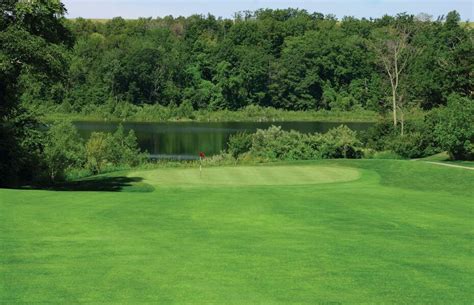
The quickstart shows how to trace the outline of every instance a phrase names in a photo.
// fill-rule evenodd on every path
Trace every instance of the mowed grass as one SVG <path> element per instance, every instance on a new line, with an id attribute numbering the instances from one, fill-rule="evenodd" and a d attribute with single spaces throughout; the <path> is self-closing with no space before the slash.
<path id="1" fill-rule="evenodd" d="M 0 303 L 9 304 L 365 304 L 472 304 L 474 297 L 474 172 L 463 169 L 445 167 L 421 162 L 378 160 L 341 160 L 243 167 L 205 168 L 201 179 L 198 169 L 164 169 L 105 176 L 73 185 L 78 191 L 0 190 Z"/>
<path id="2" fill-rule="evenodd" d="M 474 168 L 474 161 L 461 161 L 455 160 L 457 161 L 450 160 L 450 158 L 447 152 L 442 152 L 431 156 L 419 159 L 417 159 L 421 161 L 436 162 L 452 165 L 462 166 L 467 167 Z"/>
<path id="3" fill-rule="evenodd" d="M 206 168 L 202 171 L 195 168 L 184 168 L 182 169 L 170 168 L 145 172 L 132 173 L 128 176 L 144 178 L 145 182 L 157 187 L 170 186 L 212 186 L 216 187 L 227 186 L 241 186 L 288 185 L 301 185 L 349 181 L 358 179 L 360 175 L 358 170 L 353 168 L 342 168 L 339 166 L 320 166 L 316 167 L 312 165 L 295 165 L 291 166 L 256 166 L 216 167 Z"/>

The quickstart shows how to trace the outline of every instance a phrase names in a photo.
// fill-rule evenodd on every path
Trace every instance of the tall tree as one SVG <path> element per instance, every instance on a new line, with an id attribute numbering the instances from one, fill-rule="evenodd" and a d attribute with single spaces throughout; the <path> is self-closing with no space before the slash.
<path id="1" fill-rule="evenodd" d="M 417 49 L 411 44 L 411 38 L 413 31 L 406 25 L 402 25 L 388 26 L 373 31 L 372 40 L 369 40 L 369 44 L 376 56 L 376 60 L 384 70 L 389 80 L 391 88 L 391 97 L 393 117 L 393 124 L 396 128 L 398 121 L 397 111 L 401 111 L 402 134 L 403 132 L 403 110 L 404 96 L 400 93 L 403 79 L 407 70 L 408 66 L 417 53 Z"/>
<path id="2" fill-rule="evenodd" d="M 64 24 L 64 15 L 66 11 L 63 4 L 58 0 L 34 0 L 30 1 L 8 0 L 1 2 L 0 9 L 0 118 L 0 134 L 2 135 L 0 143 L 0 184 L 14 180 L 29 161 L 28 157 L 39 143 L 33 143 L 30 132 L 26 130 L 34 125 L 20 108 L 18 103 L 20 93 L 19 82 L 23 74 L 36 74 L 53 78 L 61 77 L 67 69 L 63 45 L 72 45 L 72 37 Z"/>

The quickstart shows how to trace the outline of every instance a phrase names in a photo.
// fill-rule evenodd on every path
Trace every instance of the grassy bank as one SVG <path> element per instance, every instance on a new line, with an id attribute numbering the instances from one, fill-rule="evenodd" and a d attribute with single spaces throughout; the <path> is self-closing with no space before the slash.
<path id="1" fill-rule="evenodd" d="M 150 122 L 185 121 L 212 122 L 230 122 L 249 121 L 262 122 L 285 121 L 310 121 L 333 122 L 374 122 L 381 118 L 379 114 L 373 111 L 363 110 L 340 112 L 342 111 L 290 111 L 272 108 L 254 106 L 250 106 L 238 111 L 222 110 L 211 111 L 205 110 L 184 110 L 179 108 L 165 107 L 158 105 L 151 105 L 137 106 L 129 104 L 123 104 L 124 109 L 117 109 L 117 106 L 89 106 L 81 112 L 71 111 L 64 111 L 62 106 L 41 105 L 27 106 L 45 121 L 50 121 L 62 119 L 66 119 L 76 121 L 93 121 Z"/>
<path id="2" fill-rule="evenodd" d="M 438 154 L 424 158 L 418 159 L 422 161 L 435 162 L 462 166 L 474 168 L 474 161 L 469 161 L 451 160 L 449 155 L 447 152 L 443 152 Z"/>
<path id="3" fill-rule="evenodd" d="M 439 166 L 422 162 L 378 160 L 328 160 L 315 162 L 278 163 L 261 166 L 225 167 L 205 168 L 201 177 L 197 168 L 172 168 L 116 173 L 73 183 L 50 190 L 0 190 L 0 299 L 7 304 L 41 303 L 170 304 L 470 304 L 474 296 L 472 289 L 474 272 L 472 261 L 472 207 L 474 203 L 474 172 L 467 170 Z"/>
<path id="4" fill-rule="evenodd" d="M 272 114 L 253 114 L 249 115 L 240 111 L 227 111 L 205 112 L 197 111 L 186 117 L 172 117 L 165 119 L 159 117 L 137 116 L 125 117 L 109 116 L 105 116 L 90 114 L 86 115 L 74 113 L 56 113 L 46 114 L 41 117 L 46 121 L 63 120 L 63 119 L 75 121 L 114 122 L 188 122 L 252 122 L 303 121 L 332 122 L 376 122 L 380 117 L 377 113 L 369 111 L 360 113 L 342 112 L 320 111 L 278 111 Z"/>

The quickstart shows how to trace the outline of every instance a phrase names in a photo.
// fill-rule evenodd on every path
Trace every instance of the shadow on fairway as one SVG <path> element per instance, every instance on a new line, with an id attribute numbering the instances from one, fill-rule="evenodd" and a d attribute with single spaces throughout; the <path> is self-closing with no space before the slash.
<path id="1" fill-rule="evenodd" d="M 85 191 L 108 192 L 150 192 L 154 190 L 152 186 L 142 182 L 144 178 L 138 177 L 134 177 L 118 176 L 114 177 L 106 176 L 101 177 L 93 177 L 76 181 L 66 182 L 44 185 L 38 185 L 26 187 L 22 187 L 22 189 L 30 189 L 56 191 Z"/>
<path id="2" fill-rule="evenodd" d="M 57 184 L 49 187 L 48 189 L 58 191 L 93 191 L 116 192 L 121 191 L 135 186 L 135 184 L 141 182 L 143 179 L 139 177 L 130 177 L 120 176 L 118 177 L 96 177 L 88 179 L 76 181 Z"/>

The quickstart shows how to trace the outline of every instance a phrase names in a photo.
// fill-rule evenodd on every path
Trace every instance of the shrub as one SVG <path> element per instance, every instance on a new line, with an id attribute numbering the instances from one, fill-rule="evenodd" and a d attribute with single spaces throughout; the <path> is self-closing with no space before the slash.
<path id="1" fill-rule="evenodd" d="M 236 160 L 231 155 L 224 152 L 219 153 L 221 154 L 214 155 L 206 158 L 201 161 L 205 166 L 223 165 L 227 165 L 234 164 Z M 195 161 L 198 162 L 200 161 Z"/>
<path id="2" fill-rule="evenodd" d="M 329 103 L 331 110 L 338 111 L 347 111 L 351 110 L 356 103 L 355 99 L 350 95 L 346 94 L 338 94 L 335 100 Z"/>
<path id="3" fill-rule="evenodd" d="M 151 120 L 167 121 L 173 116 L 176 109 L 174 105 L 167 107 L 157 104 L 151 105 L 145 103 L 142 107 L 136 105 L 137 111 L 134 117 L 135 119 L 143 121 L 153 121 Z"/>
<path id="4" fill-rule="evenodd" d="M 116 103 L 112 106 L 113 110 L 113 116 L 123 119 L 131 118 L 132 117 L 136 114 L 137 110 L 138 107 L 130 103 L 123 101 L 121 101 Z"/>
<path id="5" fill-rule="evenodd" d="M 189 100 L 184 100 L 176 109 L 176 116 L 179 118 L 188 118 L 192 119 L 194 116 L 193 117 L 194 110 L 192 102 Z"/>
<path id="6" fill-rule="evenodd" d="M 91 170 L 94 175 L 100 173 L 107 163 L 109 135 L 105 133 L 99 132 L 93 132 L 90 137 L 86 144 L 86 149 L 87 167 Z"/>
<path id="7" fill-rule="evenodd" d="M 294 160 L 307 159 L 308 147 L 304 145 L 304 135 L 298 132 L 294 131 L 287 132 L 282 130 L 281 127 L 272 126 L 265 130 L 259 130 L 252 136 L 252 146 L 250 151 L 252 155 L 258 158 L 273 160 Z"/>
<path id="8" fill-rule="evenodd" d="M 272 126 L 265 130 L 260 129 L 259 128 L 252 138 L 252 143 L 251 152 L 253 156 L 260 157 L 271 159 L 277 159 L 281 156 L 282 146 L 281 140 L 283 136 L 284 132 L 280 127 Z"/>
<path id="9" fill-rule="evenodd" d="M 357 134 L 346 126 L 342 126 L 332 129 L 325 134 L 305 134 L 295 131 L 283 131 L 280 127 L 272 126 L 265 130 L 258 130 L 252 137 L 252 141 L 249 153 L 252 157 L 262 160 L 306 160 L 324 158 L 359 158 L 363 155 L 360 141 L 357 138 Z M 243 154 L 243 148 L 239 154 Z"/>
<path id="10" fill-rule="evenodd" d="M 319 149 L 322 158 L 361 158 L 363 154 L 362 151 L 362 146 L 361 142 L 357 139 L 357 133 L 353 131 L 344 125 L 340 126 L 332 129 L 325 133 L 322 139 L 322 143 Z"/>
<path id="11" fill-rule="evenodd" d="M 376 152 L 370 157 L 373 159 L 403 159 L 401 156 L 396 153 L 392 151 L 379 151 L 381 152 Z"/>
<path id="12" fill-rule="evenodd" d="M 148 158 L 147 153 L 141 153 L 138 147 L 137 139 L 133 130 L 130 130 L 126 136 L 122 124 L 117 129 L 113 134 L 97 132 L 92 133 L 86 145 L 87 159 L 88 168 L 94 173 L 98 173 L 102 172 L 105 166 L 136 166 L 145 162 Z"/>
<path id="13" fill-rule="evenodd" d="M 238 158 L 238 156 L 244 153 L 249 151 L 252 145 L 252 135 L 247 133 L 236 133 L 238 134 L 231 135 L 228 141 L 228 151 L 234 158 Z"/>
<path id="14" fill-rule="evenodd" d="M 438 142 L 434 139 L 433 130 L 437 122 L 431 114 L 424 118 L 420 117 L 407 122 L 405 127 L 406 133 L 402 136 L 393 126 L 391 122 L 385 120 L 377 123 L 367 130 L 361 133 L 361 140 L 364 144 L 366 148 L 373 149 L 379 151 L 392 151 L 404 158 L 417 158 L 432 155 L 441 151 Z"/>
<path id="15" fill-rule="evenodd" d="M 422 133 L 416 132 L 412 132 L 403 136 L 399 135 L 391 138 L 387 143 L 386 148 L 394 152 L 400 156 L 404 158 L 418 158 L 423 157 L 427 154 L 425 152 L 426 148 L 424 144 L 423 137 Z"/>
<path id="16" fill-rule="evenodd" d="M 115 165 L 121 165 L 136 166 L 144 162 L 147 158 L 146 153 L 141 153 L 138 145 L 137 138 L 133 130 L 131 130 L 126 134 L 125 134 L 123 126 L 120 124 L 117 129 L 112 135 L 107 138 L 107 149 L 108 161 Z"/>
<path id="17" fill-rule="evenodd" d="M 379 121 L 372 126 L 366 130 L 361 132 L 360 138 L 365 147 L 368 148 L 373 149 L 377 151 L 382 151 L 386 149 L 387 139 L 396 135 L 396 131 L 394 127 L 393 128 L 393 123 L 388 120 L 384 119 Z"/>
<path id="18" fill-rule="evenodd" d="M 44 168 L 41 154 L 43 149 L 44 133 L 39 127 L 39 122 L 35 119 L 34 114 L 20 107 L 12 111 L 15 113 L 4 123 L 0 122 L 0 185 L 15 185 L 38 178 L 43 172 Z"/>
<path id="19" fill-rule="evenodd" d="M 433 114 L 433 119 L 438 122 L 434 127 L 434 136 L 441 147 L 449 153 L 451 158 L 457 160 L 474 160 L 474 102 L 472 99 L 465 97 L 461 97 L 458 95 L 451 95 L 448 99 L 448 106 Z"/>
<path id="20" fill-rule="evenodd" d="M 283 149 L 283 153 L 284 159 L 289 160 L 307 160 L 316 159 L 320 157 L 317 149 L 320 138 L 320 134 L 303 134 L 293 130 L 286 133 L 287 140 L 285 141 L 288 143 Z"/>
<path id="21" fill-rule="evenodd" d="M 51 180 L 54 181 L 64 178 L 65 171 L 70 168 L 82 166 L 85 160 L 84 153 L 84 146 L 80 137 L 76 129 L 71 122 L 65 121 L 53 124 L 47 132 L 43 154 L 46 165 L 48 169 L 48 174 Z"/>

